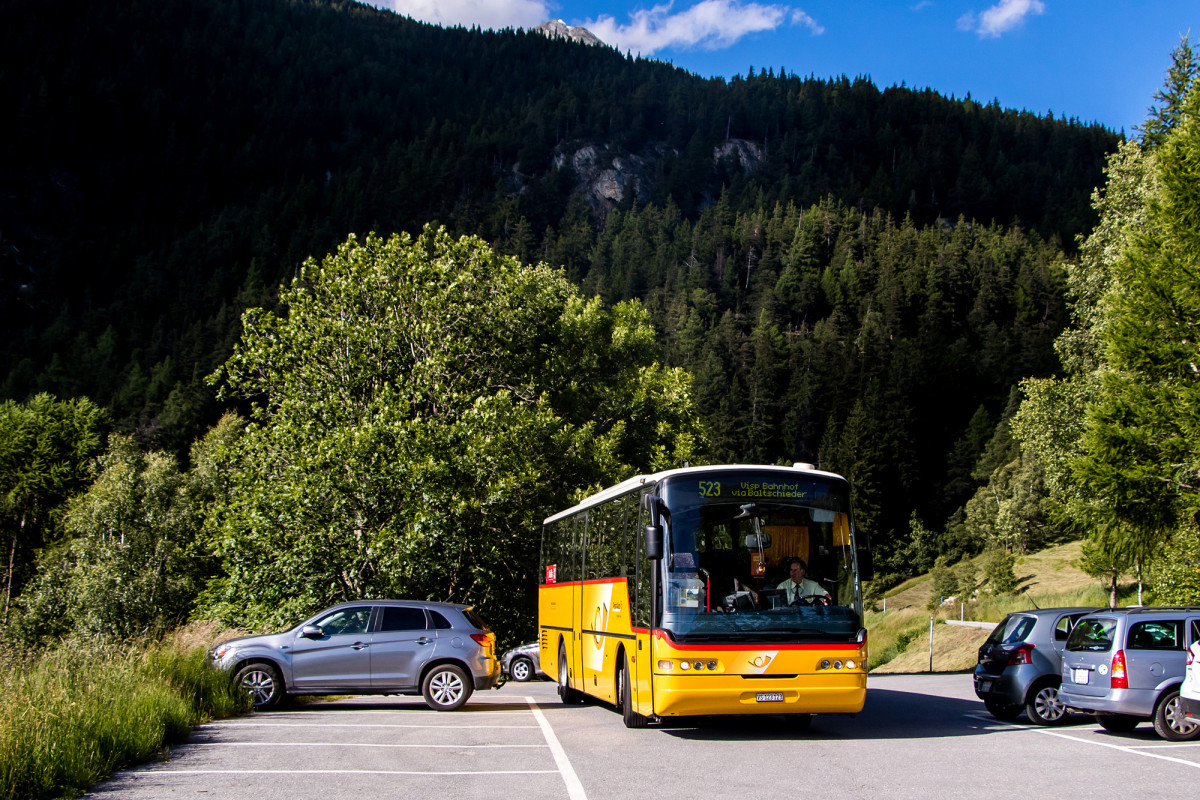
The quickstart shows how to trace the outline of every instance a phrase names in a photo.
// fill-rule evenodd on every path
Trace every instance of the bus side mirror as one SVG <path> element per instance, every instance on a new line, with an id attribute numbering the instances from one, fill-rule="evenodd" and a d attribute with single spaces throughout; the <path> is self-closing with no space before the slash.
<path id="1" fill-rule="evenodd" d="M 872 580 L 874 576 L 872 551 L 867 549 L 859 549 L 857 552 L 857 558 L 859 578 L 862 581 Z"/>
<path id="2" fill-rule="evenodd" d="M 661 525 L 647 525 L 645 532 L 645 536 L 646 556 L 648 560 L 655 561 L 663 559 L 664 541 L 664 531 Z"/>

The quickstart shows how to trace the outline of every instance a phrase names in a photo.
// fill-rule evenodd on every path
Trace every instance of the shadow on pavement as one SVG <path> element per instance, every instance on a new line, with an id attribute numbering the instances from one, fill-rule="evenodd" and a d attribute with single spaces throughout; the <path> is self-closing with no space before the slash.
<path id="1" fill-rule="evenodd" d="M 980 701 L 929 695 L 923 693 L 883 688 L 869 688 L 864 711 L 856 715 L 815 715 L 807 729 L 784 716 L 752 716 L 684 718 L 665 720 L 658 728 L 665 733 L 682 739 L 735 741 L 793 739 L 818 740 L 836 740 L 840 739 L 873 740 L 937 738 L 984 735 L 995 732 L 997 726 L 1017 728 L 1024 725 L 1024 718 L 1013 724 L 991 718 Z M 1090 716 L 1075 715 L 1065 727 L 1093 722 Z"/>

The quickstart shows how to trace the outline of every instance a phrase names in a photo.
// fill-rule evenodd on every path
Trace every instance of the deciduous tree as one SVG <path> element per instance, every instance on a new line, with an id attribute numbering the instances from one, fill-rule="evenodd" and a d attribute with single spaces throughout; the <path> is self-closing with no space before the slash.
<path id="1" fill-rule="evenodd" d="M 560 271 L 498 255 L 476 237 L 454 240 L 442 229 L 426 228 L 420 236 L 351 238 L 320 262 L 310 259 L 280 295 L 281 313 L 251 309 L 235 353 L 215 377 L 225 394 L 253 400 L 252 420 L 232 455 L 236 489 L 215 509 L 213 545 L 226 571 L 209 596 L 208 607 L 232 622 L 258 627 L 289 622 L 336 600 L 390 596 L 449 600 L 480 605 L 503 628 L 529 628 L 541 518 L 565 506 L 580 489 L 694 459 L 700 433 L 684 372 L 660 366 L 649 316 L 636 301 L 611 307 L 581 297 Z"/>
<path id="2" fill-rule="evenodd" d="M 62 505 L 72 493 L 83 487 L 91 474 L 92 458 L 100 450 L 104 413 L 86 397 L 62 402 L 47 394 L 40 394 L 27 403 L 3 402 L 0 406 L 0 520 L 6 539 L 3 620 L 7 622 L 10 603 L 21 582 L 31 572 L 34 551 L 58 536 Z"/>

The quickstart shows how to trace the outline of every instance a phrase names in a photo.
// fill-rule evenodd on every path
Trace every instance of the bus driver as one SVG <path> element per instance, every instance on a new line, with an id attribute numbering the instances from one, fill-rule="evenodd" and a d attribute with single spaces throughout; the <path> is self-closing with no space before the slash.
<path id="1" fill-rule="evenodd" d="M 786 591 L 786 604 L 809 603 L 820 602 L 826 605 L 830 604 L 831 599 L 827 591 L 816 582 L 806 577 L 807 565 L 801 558 L 790 558 L 788 560 L 789 577 L 778 584 L 776 589 Z"/>

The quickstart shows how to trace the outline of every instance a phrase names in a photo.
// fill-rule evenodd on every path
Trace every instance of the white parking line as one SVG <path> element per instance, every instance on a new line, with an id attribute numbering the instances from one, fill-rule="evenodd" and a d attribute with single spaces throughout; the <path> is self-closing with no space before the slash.
<path id="1" fill-rule="evenodd" d="M 250 727 L 311 728 L 392 728 L 417 729 L 536 729 L 538 725 L 455 725 L 451 724 L 433 725 L 388 724 L 368 723 L 331 723 L 325 724 L 295 723 L 223 722 L 214 724 L 214 727 L 225 728 Z"/>
<path id="2" fill-rule="evenodd" d="M 320 742 L 206 742 L 186 744 L 181 747 L 199 747 L 203 748 L 220 747 L 320 747 L 324 748 L 337 747 L 386 748 L 454 749 L 496 749 L 507 748 L 544 749 L 549 746 L 545 744 L 485 744 L 477 745 L 366 743 Z"/>
<path id="3" fill-rule="evenodd" d="M 1189 750 L 1194 747 L 1200 747 L 1200 741 L 1177 741 L 1173 744 L 1153 745 L 1129 745 L 1129 750 Z"/>
<path id="4" fill-rule="evenodd" d="M 1123 745 L 1081 738 L 1057 731 L 1051 730 L 1038 726 L 1017 724 L 975 714 L 966 714 L 967 717 L 992 723 L 994 729 L 1030 730 L 1042 734 L 1065 739 L 1083 744 L 1109 748 L 1136 755 L 1168 761 L 1191 767 L 1200 769 L 1200 763 L 1146 751 L 1152 749 L 1178 748 L 1179 745 L 1166 744 L 1162 745 Z M 1199 742 L 1194 746 L 1200 746 Z"/>
<path id="5" fill-rule="evenodd" d="M 571 800 L 587 800 L 586 793 L 565 752 L 544 715 L 541 711 L 533 697 L 526 696 L 526 700 L 546 739 L 568 790 L 568 794 Z"/>
<path id="6" fill-rule="evenodd" d="M 249 769 L 201 769 L 185 770 L 163 769 L 150 769 L 126 774 L 131 777 L 153 777 L 157 779 L 169 775 L 211 775 L 215 774 L 296 775 L 343 774 L 362 775 L 447 776 L 488 775 L 518 775 L 557 774 L 559 770 L 494 770 L 472 771 L 415 771 L 359 770 L 344 769 L 340 770 L 299 770 L 263 769 L 259 770 Z"/>
<path id="7" fill-rule="evenodd" d="M 423 704 L 412 708 L 347 710 L 321 707 L 313 711 L 275 711 L 267 712 L 266 716 L 274 717 L 301 718 L 308 716 L 326 717 L 331 716 L 419 716 L 428 718 L 435 715 Z M 483 713 L 489 716 L 498 715 L 525 715 L 529 713 L 524 709 L 501 708 L 493 711 L 482 711 L 490 705 L 499 707 L 500 703 L 474 703 L 457 712 L 455 716 L 464 716 L 476 713 Z"/>
<path id="8" fill-rule="evenodd" d="M 1040 733 L 1082 743 L 1114 749 L 1133 754 L 1172 762 L 1195 768 L 1200 768 L 1200 762 L 1194 762 L 1150 752 L 1132 747 L 1103 742 L 1082 739 L 1058 732 L 1041 729 L 1035 729 Z"/>

